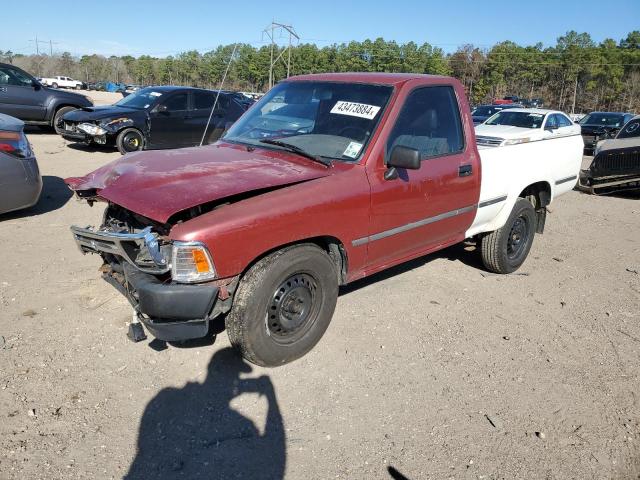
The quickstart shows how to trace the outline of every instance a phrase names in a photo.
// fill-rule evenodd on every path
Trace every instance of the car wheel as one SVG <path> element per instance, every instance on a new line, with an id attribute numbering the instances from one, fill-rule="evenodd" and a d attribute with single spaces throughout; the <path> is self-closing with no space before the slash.
<path id="1" fill-rule="evenodd" d="M 117 137 L 116 142 L 117 147 L 120 153 L 124 155 L 124 154 L 135 151 L 142 150 L 144 146 L 144 139 L 142 133 L 138 130 L 134 128 L 127 128 L 120 132 Z"/>
<path id="2" fill-rule="evenodd" d="M 484 266 L 490 271 L 502 274 L 511 273 L 517 270 L 526 260 L 534 239 L 536 227 L 536 215 L 533 205 L 527 199 L 519 198 L 516 203 L 505 225 L 499 229 L 484 236 L 481 241 L 481 254 Z"/>
<path id="3" fill-rule="evenodd" d="M 51 87 L 54 88 L 58 88 L 58 84 L 54 82 L 55 83 L 52 83 Z"/>
<path id="4" fill-rule="evenodd" d="M 75 107 L 65 106 L 66 107 L 59 108 L 56 112 L 53 119 L 53 126 L 57 134 L 62 134 L 64 131 L 63 121 L 62 117 L 67 113 L 76 109 Z"/>
<path id="5" fill-rule="evenodd" d="M 82 85 L 78 84 L 76 84 L 75 88 L 76 90 L 80 90 L 82 87 Z"/>
<path id="6" fill-rule="evenodd" d="M 315 245 L 297 245 L 276 252 L 260 260 L 251 267 L 243 277 L 236 292 L 232 308 L 225 320 L 228 335 L 232 345 L 239 349 L 244 358 L 257 365 L 272 367 L 283 365 L 304 355 L 318 343 L 329 325 L 336 305 L 338 293 L 338 278 L 335 265 L 327 253 Z"/>

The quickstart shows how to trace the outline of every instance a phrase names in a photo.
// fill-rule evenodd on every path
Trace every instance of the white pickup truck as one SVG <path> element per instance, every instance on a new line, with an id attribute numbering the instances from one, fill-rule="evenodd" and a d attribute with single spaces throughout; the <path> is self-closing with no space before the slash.
<path id="1" fill-rule="evenodd" d="M 40 81 L 43 84 L 55 88 L 65 88 L 82 89 L 83 85 L 83 82 L 64 76 L 57 76 L 53 77 L 42 78 Z"/>

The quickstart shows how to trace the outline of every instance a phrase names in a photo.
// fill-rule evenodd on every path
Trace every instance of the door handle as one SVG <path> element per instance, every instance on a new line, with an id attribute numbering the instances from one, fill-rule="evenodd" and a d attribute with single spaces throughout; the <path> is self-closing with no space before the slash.
<path id="1" fill-rule="evenodd" d="M 472 173 L 472 165 L 461 165 L 463 166 L 459 166 L 459 177 L 461 177 L 470 176 Z"/>

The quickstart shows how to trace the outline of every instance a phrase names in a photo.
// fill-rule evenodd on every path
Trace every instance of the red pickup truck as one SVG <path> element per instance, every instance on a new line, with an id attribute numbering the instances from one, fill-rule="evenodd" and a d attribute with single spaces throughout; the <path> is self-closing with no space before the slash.
<path id="1" fill-rule="evenodd" d="M 477 149 L 473 123 L 461 83 L 449 77 L 406 74 L 307 74 L 281 82 L 246 112 L 217 144 L 186 149 L 131 153 L 83 177 L 65 180 L 82 200 L 107 203 L 101 227 L 71 227 L 81 251 L 101 254 L 103 277 L 127 297 L 134 309 L 134 325 L 142 323 L 156 338 L 173 341 L 205 336 L 213 319 L 224 318 L 229 338 L 250 362 L 275 367 L 305 355 L 320 339 L 331 321 L 340 286 L 474 236 L 487 269 L 501 273 L 513 272 L 526 260 L 535 232 L 543 232 L 547 204 L 556 196 L 572 189 L 580 167 L 582 139 L 562 137 L 553 142 L 520 142 L 508 147 Z"/>

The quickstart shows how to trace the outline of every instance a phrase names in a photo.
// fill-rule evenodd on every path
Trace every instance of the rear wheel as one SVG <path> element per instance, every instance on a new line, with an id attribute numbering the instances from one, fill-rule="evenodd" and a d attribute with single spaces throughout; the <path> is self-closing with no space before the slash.
<path id="1" fill-rule="evenodd" d="M 64 130 L 63 120 L 62 117 L 67 113 L 76 109 L 75 107 L 66 106 L 61 108 L 57 110 L 54 116 L 53 122 L 53 126 L 57 134 L 62 134 Z"/>
<path id="2" fill-rule="evenodd" d="M 338 293 L 338 282 L 335 264 L 323 250 L 314 245 L 298 245 L 278 251 L 260 260 L 248 270 L 242 279 L 235 295 L 233 306 L 225 320 L 229 339 L 248 361 L 263 366 L 275 367 L 292 361 L 304 355 L 316 345 L 328 327 L 335 309 Z"/>
<path id="3" fill-rule="evenodd" d="M 142 150 L 144 145 L 144 139 L 142 133 L 138 130 L 134 128 L 127 128 L 120 132 L 117 137 L 116 142 L 117 147 L 120 153 L 124 155 L 124 154 L 135 151 Z"/>
<path id="4" fill-rule="evenodd" d="M 52 88 L 58 88 L 58 84 L 54 82 L 54 83 L 51 84 Z"/>
<path id="5" fill-rule="evenodd" d="M 484 266 L 492 272 L 504 274 L 516 271 L 525 261 L 532 245 L 536 228 L 536 215 L 533 205 L 527 199 L 519 198 L 516 203 L 505 225 L 499 229 L 484 236 L 481 241 L 481 253 Z"/>
<path id="6" fill-rule="evenodd" d="M 79 90 L 83 87 L 82 86 L 81 84 L 76 84 L 75 89 Z"/>

